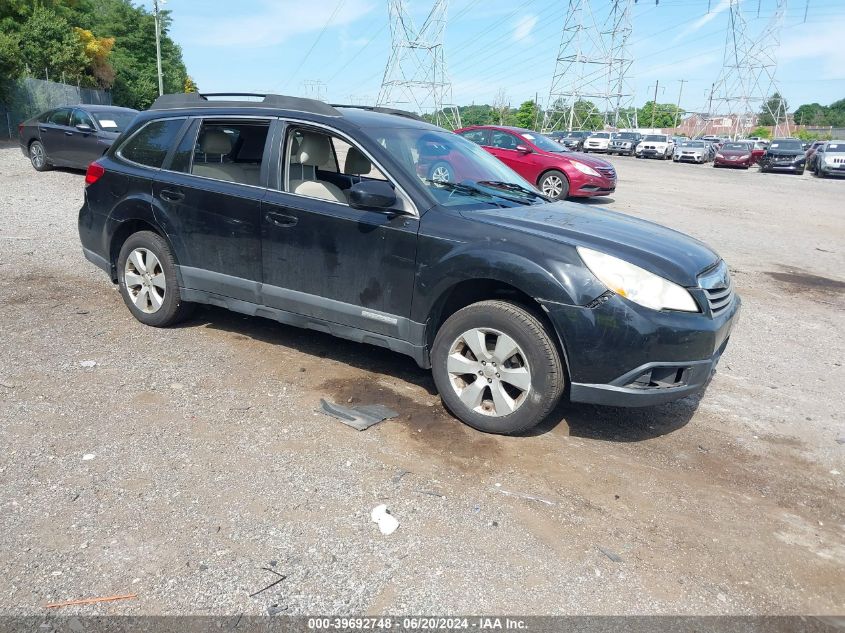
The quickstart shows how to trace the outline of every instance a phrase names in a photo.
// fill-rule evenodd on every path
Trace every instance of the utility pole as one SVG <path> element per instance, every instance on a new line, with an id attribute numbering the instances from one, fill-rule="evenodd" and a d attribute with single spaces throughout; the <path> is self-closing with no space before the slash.
<path id="1" fill-rule="evenodd" d="M 154 10 L 155 32 L 157 66 L 158 84 L 159 96 L 163 95 L 163 81 L 161 55 L 160 36 L 161 36 L 160 15 L 159 2 L 163 4 L 166 0 L 153 0 Z"/>
<path id="2" fill-rule="evenodd" d="M 677 81 L 681 82 L 680 83 L 679 94 L 676 109 L 674 121 L 674 127 L 677 131 L 678 123 L 678 117 L 680 113 L 680 106 L 683 88 L 684 84 L 688 81 L 682 79 Z"/>
<path id="3" fill-rule="evenodd" d="M 534 108 L 535 112 L 534 122 L 533 129 L 537 130 L 538 118 L 539 114 L 538 97 L 538 92 L 535 92 Z"/>
<path id="4" fill-rule="evenodd" d="M 654 95 L 651 122 L 651 128 L 653 131 L 654 127 L 655 119 L 657 103 L 657 96 L 659 84 L 659 80 L 656 80 Z"/>

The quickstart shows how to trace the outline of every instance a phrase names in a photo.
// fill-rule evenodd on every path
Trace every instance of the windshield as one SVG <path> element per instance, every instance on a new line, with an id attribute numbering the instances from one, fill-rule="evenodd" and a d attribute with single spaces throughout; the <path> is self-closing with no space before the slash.
<path id="1" fill-rule="evenodd" d="M 825 148 L 825 153 L 845 153 L 845 142 L 839 142 L 835 143 L 828 143 Z"/>
<path id="2" fill-rule="evenodd" d="M 481 204 L 489 206 L 508 207 L 549 202 L 533 186 L 478 145 L 453 133 L 425 128 L 410 127 L 406 128 L 365 128 L 364 132 L 387 151 L 404 169 L 406 174 L 419 179 L 438 203 L 445 206 L 477 206 Z M 434 179 L 435 172 L 450 174 L 446 179 Z M 546 138 L 546 142 L 559 146 Z"/>
<path id="3" fill-rule="evenodd" d="M 600 133 L 595 133 L 591 134 L 591 138 L 605 138 L 605 139 L 610 137 L 610 133 L 606 133 L 598 132 Z"/>
<path id="4" fill-rule="evenodd" d="M 520 136 L 528 140 L 540 149 L 544 151 L 558 153 L 569 152 L 564 146 L 545 136 L 535 132 L 526 132 L 524 133 L 519 133 Z"/>
<path id="5" fill-rule="evenodd" d="M 778 140 L 771 142 L 770 149 L 793 151 L 803 151 L 803 146 L 801 142 L 797 140 L 788 139 L 784 140 Z"/>
<path id="6" fill-rule="evenodd" d="M 704 143 L 699 141 L 686 141 L 681 143 L 680 147 L 691 148 L 702 148 L 704 147 Z"/>
<path id="7" fill-rule="evenodd" d="M 748 151 L 750 150 L 750 146 L 745 143 L 725 143 L 722 147 L 723 151 L 727 150 Z"/>
<path id="8" fill-rule="evenodd" d="M 633 133 L 630 133 L 625 132 L 621 133 L 617 133 L 615 137 L 616 139 L 629 140 L 634 140 L 637 138 L 637 134 Z"/>
<path id="9" fill-rule="evenodd" d="M 96 119 L 99 126 L 103 131 L 110 132 L 115 132 L 119 133 L 124 131 L 129 126 L 136 116 L 136 112 L 116 111 L 93 111 L 89 113 Z"/>
<path id="10" fill-rule="evenodd" d="M 643 140 L 645 141 L 658 142 L 666 142 L 666 137 L 662 135 L 646 135 Z"/>

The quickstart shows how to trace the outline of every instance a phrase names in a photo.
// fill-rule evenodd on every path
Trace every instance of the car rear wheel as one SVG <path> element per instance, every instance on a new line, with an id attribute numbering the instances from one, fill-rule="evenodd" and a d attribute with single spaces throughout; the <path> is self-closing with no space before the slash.
<path id="1" fill-rule="evenodd" d="M 507 302 L 491 300 L 472 304 L 449 317 L 437 333 L 431 352 L 433 377 L 444 404 L 461 421 L 481 431 L 502 434 L 516 434 L 531 428 L 543 420 L 557 403 L 564 389 L 565 377 L 560 357 L 552 337 L 540 321 L 524 308 Z"/>
<path id="2" fill-rule="evenodd" d="M 43 145 L 40 141 L 34 141 L 30 144 L 29 151 L 29 157 L 32 165 L 35 170 L 41 172 L 46 171 L 50 169 L 50 165 L 48 161 L 45 149 Z"/>
<path id="3" fill-rule="evenodd" d="M 144 324 L 155 327 L 167 327 L 187 318 L 195 305 L 182 300 L 176 274 L 176 263 L 168 244 L 162 237 L 150 231 L 141 231 L 130 236 L 122 246 L 117 263 L 119 289 L 125 303 L 135 318 Z"/>
<path id="4" fill-rule="evenodd" d="M 565 174 L 559 171 L 554 170 L 545 173 L 539 180 L 538 185 L 543 194 L 555 200 L 563 200 L 568 196 L 570 187 L 568 179 Z"/>

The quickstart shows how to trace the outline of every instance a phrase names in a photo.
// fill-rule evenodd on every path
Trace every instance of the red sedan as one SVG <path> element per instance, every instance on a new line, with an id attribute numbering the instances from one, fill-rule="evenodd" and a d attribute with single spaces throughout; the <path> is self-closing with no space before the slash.
<path id="1" fill-rule="evenodd" d="M 456 130 L 457 134 L 478 144 L 528 181 L 535 184 L 547 196 L 554 199 L 563 199 L 569 197 L 588 197 L 609 195 L 615 191 L 617 178 L 614 167 L 608 162 L 587 154 L 572 152 L 562 145 L 536 132 L 520 128 L 500 126 L 473 126 Z"/>
<path id="2" fill-rule="evenodd" d="M 713 167 L 739 167 L 747 169 L 758 161 L 762 151 L 755 151 L 754 144 L 747 142 L 725 142 L 715 155 L 713 163 Z"/>

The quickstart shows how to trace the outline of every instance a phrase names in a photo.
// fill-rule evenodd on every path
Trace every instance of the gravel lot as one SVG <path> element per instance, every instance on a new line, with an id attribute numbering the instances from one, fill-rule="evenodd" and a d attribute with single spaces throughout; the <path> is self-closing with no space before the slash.
<path id="1" fill-rule="evenodd" d="M 46 602 L 135 592 L 137 599 L 60 610 L 64 614 L 460 613 L 833 614 L 845 612 L 845 421 L 843 417 L 843 309 L 845 305 L 845 182 L 623 158 L 613 159 L 621 178 L 615 198 L 590 202 L 662 222 L 709 242 L 728 260 L 745 303 L 742 319 L 706 396 L 635 411 L 562 404 L 545 426 L 526 438 L 486 436 L 461 425 L 443 411 L 429 376 L 409 358 L 209 307 L 178 329 L 156 330 L 136 323 L 103 273 L 84 260 L 75 230 L 84 176 L 74 171 L 34 172 L 15 146 L 0 146 L 0 431 L 0 612 L 41 613 Z M 321 396 L 337 402 L 384 403 L 403 415 L 360 433 L 316 412 Z M 381 502 L 401 521 L 396 533 L 383 537 L 368 515 Z M 280 577 L 283 582 L 251 596 Z"/>

